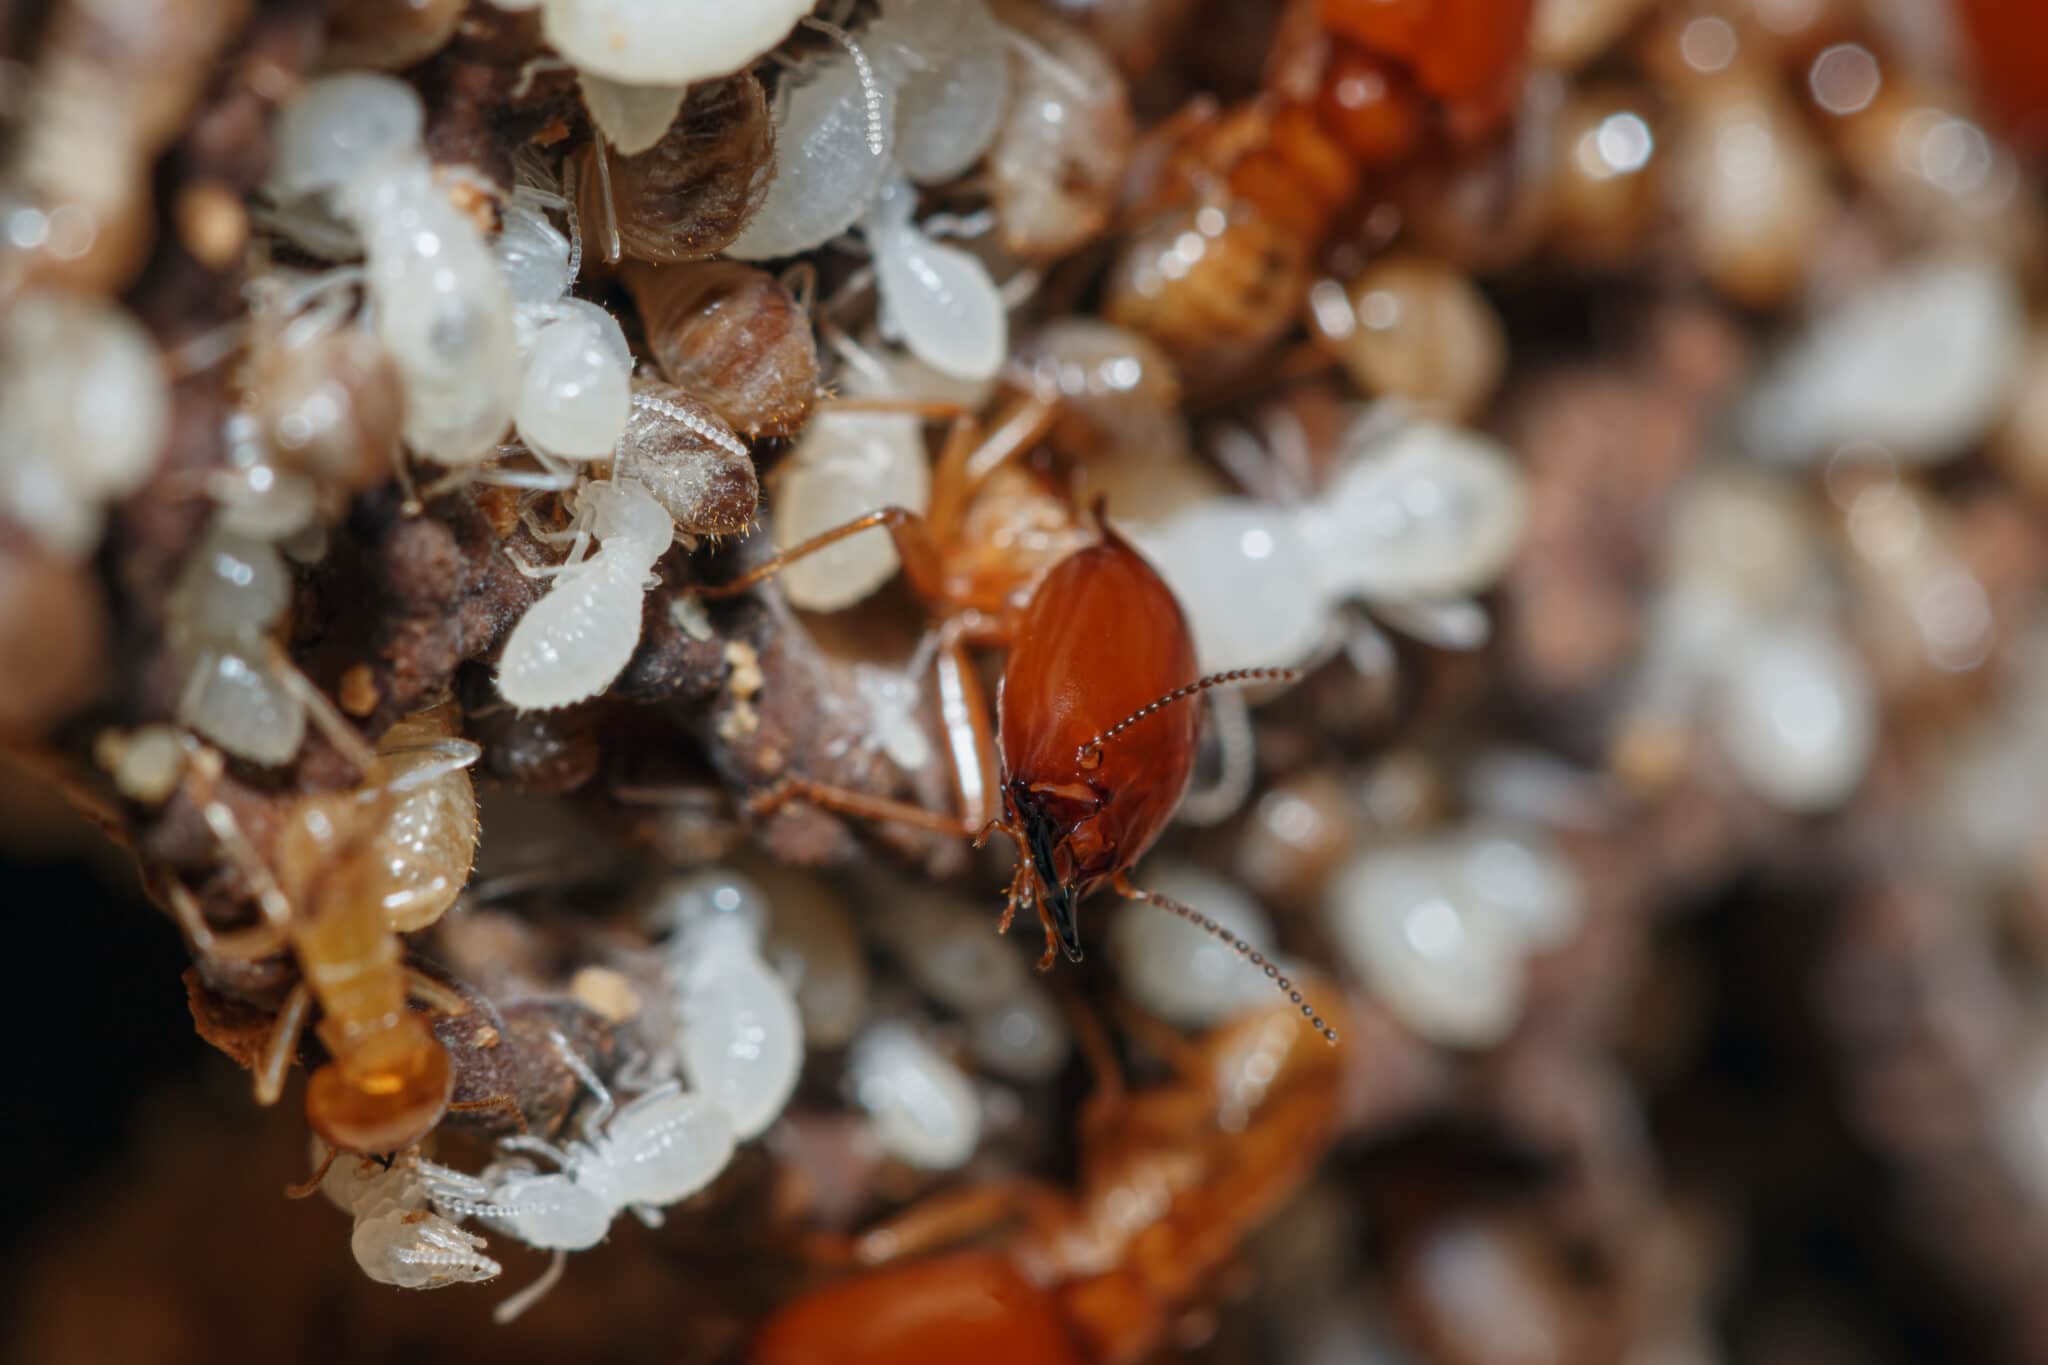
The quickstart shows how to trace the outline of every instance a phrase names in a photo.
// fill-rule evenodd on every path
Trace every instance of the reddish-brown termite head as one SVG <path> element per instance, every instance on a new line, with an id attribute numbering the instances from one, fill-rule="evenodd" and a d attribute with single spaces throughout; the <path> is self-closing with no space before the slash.
<path id="1" fill-rule="evenodd" d="M 1005 822 L 1016 832 L 1068 959 L 1082 959 L 1073 913 L 1077 902 L 1135 864 L 1165 828 L 1186 789 L 1197 750 L 1199 708 L 1160 702 L 1196 678 L 1194 642 L 1178 601 L 1151 565 L 1105 523 L 1100 543 L 1077 551 L 1052 567 L 1022 612 L 1002 677 L 998 705 Z M 1119 724 L 1155 705 L 1157 710 L 1108 737 Z"/>

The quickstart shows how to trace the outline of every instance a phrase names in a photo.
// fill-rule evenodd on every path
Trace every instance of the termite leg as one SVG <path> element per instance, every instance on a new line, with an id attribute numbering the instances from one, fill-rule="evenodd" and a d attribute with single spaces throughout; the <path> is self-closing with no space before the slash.
<path id="1" fill-rule="evenodd" d="M 1037 965 L 1037 970 L 1042 973 L 1050 971 L 1059 954 L 1060 938 L 1049 907 L 1043 899 L 1033 895 L 1032 901 L 1037 910 L 1045 938 L 1045 949 Z"/>
<path id="2" fill-rule="evenodd" d="M 959 838 L 972 838 L 980 827 L 974 822 L 960 816 L 931 811 L 915 804 L 884 798 L 799 777 L 785 777 L 748 801 L 749 812 L 757 819 L 765 818 L 793 801 L 801 800 L 838 813 L 884 823 L 895 823 Z"/>
<path id="3" fill-rule="evenodd" d="M 1027 1180 L 1006 1180 L 944 1192 L 925 1198 L 896 1216 L 858 1236 L 853 1243 L 854 1260 L 871 1266 L 919 1255 L 970 1239 L 1007 1221 L 1020 1218 L 1044 1234 L 1069 1222 L 1069 1202 L 1056 1190 Z"/>
<path id="4" fill-rule="evenodd" d="M 930 519 L 942 537 L 954 532 L 975 492 L 993 473 L 1039 444 L 1051 430 L 1058 413 L 1057 406 L 1032 396 L 1013 401 L 990 426 L 978 433 L 972 421 L 956 421 L 938 458 L 933 477 Z"/>
<path id="5" fill-rule="evenodd" d="M 323 691 L 298 668 L 282 645 L 272 642 L 272 662 L 274 675 L 302 705 L 314 726 L 329 742 L 368 782 L 379 772 L 380 765 L 374 750 L 349 721 L 343 717 Z"/>
<path id="6" fill-rule="evenodd" d="M 531 1152 L 546 1157 L 566 1172 L 573 1164 L 568 1154 L 558 1146 L 546 1140 L 530 1134 L 524 1134 L 499 1140 L 498 1146 L 505 1151 Z"/>
<path id="7" fill-rule="evenodd" d="M 236 961 L 258 961 L 281 953 L 287 945 L 281 925 L 270 920 L 242 930 L 219 932 L 207 925 L 196 900 L 184 886 L 174 879 L 163 882 L 163 893 L 176 921 L 195 951 L 206 956 Z"/>
<path id="8" fill-rule="evenodd" d="M 998 935 L 1005 935 L 1011 927 L 1020 904 L 1031 897 L 1028 883 L 1031 873 L 1029 863 L 1020 859 L 1009 884 L 1004 911 L 998 921 L 996 931 Z"/>
<path id="9" fill-rule="evenodd" d="M 552 1290 L 561 1279 L 566 1266 L 566 1253 L 557 1249 L 553 1254 L 549 1266 L 535 1282 L 504 1300 L 494 1308 L 492 1316 L 495 1323 L 505 1325 L 515 1320 Z"/>
<path id="10" fill-rule="evenodd" d="M 950 620 L 943 629 L 935 669 L 941 725 L 952 761 L 961 817 L 981 828 L 980 838 L 995 819 L 999 769 L 987 703 L 979 678 L 960 638 L 962 633 Z"/>
<path id="11" fill-rule="evenodd" d="M 255 1073 L 254 1096 L 259 1106 L 275 1105 L 282 1093 L 286 1074 L 295 1055 L 306 1023 L 312 999 L 309 987 L 303 981 L 294 986 L 277 1016 Z"/>
<path id="12" fill-rule="evenodd" d="M 861 532 L 879 527 L 886 529 L 895 544 L 905 574 L 914 590 L 929 602 L 944 602 L 946 597 L 938 552 L 928 524 L 919 513 L 897 506 L 887 506 L 830 529 L 772 557 L 737 578 L 721 585 L 697 585 L 695 592 L 706 600 L 730 597 L 746 591 L 780 573 L 786 566 Z"/>
<path id="13" fill-rule="evenodd" d="M 548 1037 L 560 1060 L 597 1102 L 595 1108 L 584 1120 L 584 1132 L 593 1134 L 599 1132 L 614 1110 L 613 1096 L 592 1067 L 573 1049 L 564 1035 L 558 1031 L 551 1031 Z"/>
<path id="14" fill-rule="evenodd" d="M 317 1168 L 306 1181 L 286 1186 L 284 1190 L 285 1197 L 296 1200 L 306 1198 L 317 1191 L 340 1154 L 340 1148 L 328 1145 L 326 1155 Z"/>
<path id="15" fill-rule="evenodd" d="M 503 547 L 503 552 L 521 575 L 531 580 L 545 580 L 555 577 L 576 566 L 576 562 L 565 560 L 562 564 L 548 565 L 536 565 L 527 560 L 509 544 Z"/>
<path id="16" fill-rule="evenodd" d="M 437 1013 L 448 1016 L 464 1016 L 470 1011 L 470 1004 L 459 992 L 415 967 L 407 966 L 406 971 L 408 996 L 427 1005 Z"/>
<path id="17" fill-rule="evenodd" d="M 844 413 L 915 416 L 926 420 L 956 422 L 973 420 L 972 412 L 958 403 L 942 400 L 923 400 L 883 396 L 873 397 L 855 397 L 834 395 L 825 399 L 818 404 L 819 410 Z"/>

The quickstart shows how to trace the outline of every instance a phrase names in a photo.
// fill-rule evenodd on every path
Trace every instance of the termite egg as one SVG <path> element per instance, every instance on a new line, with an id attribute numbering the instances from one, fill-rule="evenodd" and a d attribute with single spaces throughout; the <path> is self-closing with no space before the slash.
<path id="1" fill-rule="evenodd" d="M 1000 7 L 1000 18 L 1021 37 L 1011 52 L 1011 91 L 1007 110 L 987 156 L 999 234 L 1006 249 L 1028 259 L 1056 257 L 1099 235 L 1109 223 L 1117 192 L 1136 140 L 1135 125 L 1123 79 L 1088 36 L 1036 6 L 1011 4 Z"/>

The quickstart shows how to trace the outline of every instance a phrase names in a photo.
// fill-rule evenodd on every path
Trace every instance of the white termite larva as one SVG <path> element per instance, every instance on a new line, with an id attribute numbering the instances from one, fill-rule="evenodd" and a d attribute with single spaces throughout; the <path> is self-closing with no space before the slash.
<path id="1" fill-rule="evenodd" d="M 498 673 L 499 694 L 516 707 L 537 710 L 563 707 L 600 693 L 625 668 L 638 642 L 647 580 L 654 565 L 673 540 L 673 526 L 667 511 L 640 485 L 627 479 L 589 483 L 579 493 L 579 520 L 599 542 L 597 551 L 551 570 L 556 579 L 548 593 L 523 616 L 506 643 Z"/>
<path id="2" fill-rule="evenodd" d="M 964 250 L 933 241 L 912 220 L 917 195 L 907 181 L 897 176 L 884 185 L 861 226 L 873 253 L 885 333 L 894 330 L 914 355 L 943 374 L 966 380 L 988 379 L 998 371 L 1008 353 L 1007 314 L 1002 297 L 982 262 Z"/>
<path id="3" fill-rule="evenodd" d="M 372 1281 L 404 1288 L 436 1288 L 457 1283 L 480 1283 L 501 1274 L 500 1264 L 482 1252 L 487 1242 L 425 1207 L 430 1196 L 417 1159 L 403 1155 L 388 1168 L 380 1168 L 367 1159 L 344 1155 L 330 1163 L 319 1188 L 332 1202 L 356 1218 L 350 1246 L 360 1268 Z"/>

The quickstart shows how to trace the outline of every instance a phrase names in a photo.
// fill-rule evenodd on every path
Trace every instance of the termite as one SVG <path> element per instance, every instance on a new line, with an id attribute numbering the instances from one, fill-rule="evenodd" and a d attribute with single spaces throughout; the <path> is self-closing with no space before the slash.
<path id="1" fill-rule="evenodd" d="M 871 1267 L 866 1273 L 812 1290 L 771 1316 L 752 1342 L 749 1365 L 861 1365 L 929 1360 L 1028 1360 L 1047 1365 L 1125 1365 L 1154 1356 L 1178 1318 L 1237 1254 L 1238 1247 L 1314 1170 L 1338 1129 L 1340 1053 L 1307 1044 L 1283 1007 L 1242 1014 L 1191 1044 L 1172 1034 L 1158 1040 L 1178 1079 L 1134 1093 L 1125 1091 L 1099 1026 L 1078 1030 L 1099 1081 L 1079 1120 L 1080 1183 L 1073 1193 L 1018 1179 L 969 1186 L 928 1199 L 856 1239 L 850 1248 L 819 1245 Z M 953 1246 L 1011 1220 L 1023 1224 L 1001 1247 L 911 1258 Z"/>
<path id="2" fill-rule="evenodd" d="M 456 1076 L 449 1053 L 436 1039 L 428 1019 L 407 1007 L 413 997 L 455 1014 L 468 1008 L 460 994 L 408 967 L 395 922 L 423 926 L 428 908 L 446 905 L 465 876 L 470 853 L 458 816 L 472 808 L 445 792 L 419 802 L 476 760 L 475 744 L 449 737 L 441 717 L 406 722 L 373 752 L 336 716 L 316 707 L 315 717 L 366 777 L 359 789 L 301 796 L 286 813 L 267 859 L 255 848 L 228 807 L 217 798 L 203 801 L 201 814 L 228 857 L 243 870 L 264 918 L 256 927 L 228 937 L 207 931 L 188 892 L 174 882 L 167 891 L 197 950 L 254 961 L 289 946 L 303 976 L 282 1005 L 255 1072 L 258 1103 L 275 1103 L 314 1004 L 322 1011 L 315 1033 L 331 1058 L 308 1080 L 307 1117 L 315 1132 L 334 1149 L 367 1154 L 398 1151 L 428 1134 L 449 1109 Z"/>
<path id="3" fill-rule="evenodd" d="M 1055 417 L 1051 405 L 1024 399 L 979 442 L 970 419 L 959 416 L 935 472 L 932 519 L 900 507 L 884 507 L 779 553 L 733 581 L 698 589 L 707 599 L 731 596 L 754 587 L 798 560 L 863 531 L 881 527 L 891 535 L 913 591 L 954 615 L 941 630 L 938 683 L 964 809 L 950 815 L 791 774 L 754 797 L 749 808 L 758 819 L 798 800 L 854 816 L 906 825 L 983 842 L 993 831 L 1006 833 L 1020 851 L 997 932 L 1007 932 L 1021 906 L 1035 907 L 1046 939 L 1039 970 L 1048 970 L 1061 951 L 1074 963 L 1083 959 L 1075 908 L 1102 886 L 1187 919 L 1264 971 L 1330 1041 L 1337 1035 L 1275 964 L 1205 914 L 1132 884 L 1128 873 L 1165 828 L 1190 781 L 1199 735 L 1199 711 L 1186 703 L 1215 686 L 1293 678 L 1287 670 L 1245 668 L 1197 678 L 1194 641 L 1180 605 L 1159 573 L 1107 522 L 1100 500 L 1094 507 L 1096 539 L 1055 561 L 1028 590 L 1016 584 L 1000 597 L 954 571 L 970 549 L 957 532 L 972 497 L 1000 465 L 1041 440 Z M 1009 646 L 998 702 L 999 728 L 992 747 L 984 698 L 963 652 L 967 642 Z"/>

